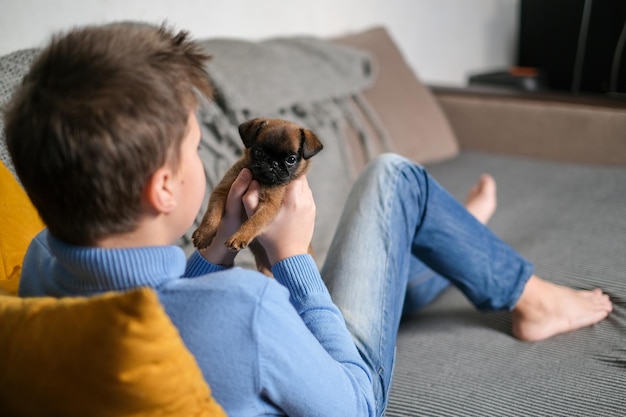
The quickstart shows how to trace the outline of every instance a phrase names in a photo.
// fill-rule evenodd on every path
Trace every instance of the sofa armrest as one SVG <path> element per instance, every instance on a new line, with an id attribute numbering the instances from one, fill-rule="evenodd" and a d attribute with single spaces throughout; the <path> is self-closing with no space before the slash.
<path id="1" fill-rule="evenodd" d="M 533 94 L 505 91 L 431 87 L 448 119 L 462 148 L 568 162 L 617 165 L 626 165 L 626 102 L 606 98 L 545 94 Z"/>

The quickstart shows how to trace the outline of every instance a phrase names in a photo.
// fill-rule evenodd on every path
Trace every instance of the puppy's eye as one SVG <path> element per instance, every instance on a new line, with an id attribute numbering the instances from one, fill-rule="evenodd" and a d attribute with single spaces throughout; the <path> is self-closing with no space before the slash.
<path id="1" fill-rule="evenodd" d="M 296 156 L 292 155 L 290 155 L 285 159 L 285 163 L 290 166 L 296 164 L 297 160 L 298 160 Z"/>
<path id="2" fill-rule="evenodd" d="M 253 151 L 253 156 L 258 159 L 259 159 L 263 158 L 265 154 L 263 150 L 264 149 L 258 148 L 254 148 Z"/>

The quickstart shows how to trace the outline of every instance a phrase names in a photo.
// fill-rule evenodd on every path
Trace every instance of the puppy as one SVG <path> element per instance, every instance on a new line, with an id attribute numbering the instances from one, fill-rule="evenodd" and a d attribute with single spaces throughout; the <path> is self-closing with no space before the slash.
<path id="1" fill-rule="evenodd" d="M 239 125 L 239 133 L 245 146 L 242 157 L 228 170 L 223 178 L 213 191 L 209 199 L 207 210 L 200 225 L 192 235 L 193 245 L 199 249 L 209 246 L 215 236 L 225 209 L 226 199 L 233 182 L 243 168 L 250 168 L 253 177 L 260 185 L 259 205 L 255 213 L 244 221 L 239 230 L 224 243 L 231 251 L 238 251 L 249 246 L 254 256 L 258 270 L 271 277 L 271 267 L 264 249 L 255 239 L 275 217 L 281 206 L 286 188 L 290 181 L 306 173 L 312 157 L 322 150 L 323 146 L 315 134 L 311 131 L 289 121 L 278 119 L 257 118 Z M 313 254 L 310 246 L 309 253 Z"/>

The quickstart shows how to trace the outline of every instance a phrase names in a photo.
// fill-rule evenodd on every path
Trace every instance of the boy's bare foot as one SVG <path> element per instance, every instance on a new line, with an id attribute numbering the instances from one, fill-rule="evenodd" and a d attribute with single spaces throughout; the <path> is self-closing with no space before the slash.
<path id="1" fill-rule="evenodd" d="M 612 304 L 608 296 L 598 289 L 592 290 L 575 290 L 545 281 L 534 275 L 529 280 L 512 314 L 513 326 L 513 335 L 517 338 L 524 341 L 537 341 L 549 338 L 555 335 L 575 330 L 592 325 L 604 319 L 612 310 Z M 485 224 L 489 221 L 496 209 L 497 204 L 495 180 L 489 175 L 483 174 L 467 195 L 465 207 L 476 219 Z"/>
<path id="2" fill-rule="evenodd" d="M 478 181 L 470 190 L 466 198 L 465 205 L 466 209 L 478 220 L 483 224 L 485 224 L 489 221 L 496 209 L 497 204 L 496 193 L 496 182 L 489 174 L 483 174 Z"/>
<path id="3" fill-rule="evenodd" d="M 575 290 L 545 281 L 534 275 L 528 281 L 520 299 L 512 312 L 513 328 L 513 335 L 517 338 L 524 341 L 536 341 L 543 340 L 558 334 L 575 330 L 592 325 L 604 319 L 612 310 L 612 304 L 608 296 L 598 289 L 590 290 Z"/>

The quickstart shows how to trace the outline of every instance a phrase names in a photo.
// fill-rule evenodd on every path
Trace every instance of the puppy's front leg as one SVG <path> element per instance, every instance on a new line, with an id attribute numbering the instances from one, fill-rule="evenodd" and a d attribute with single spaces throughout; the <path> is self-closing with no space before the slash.
<path id="1" fill-rule="evenodd" d="M 211 243 L 215 236 L 220 223 L 223 216 L 229 191 L 234 181 L 241 170 L 240 164 L 232 167 L 226 174 L 210 195 L 207 210 L 199 226 L 192 234 L 192 239 L 194 246 L 198 249 L 202 249 L 208 247 Z"/>
<path id="2" fill-rule="evenodd" d="M 209 201 L 206 213 L 205 213 L 201 222 L 197 229 L 192 233 L 192 239 L 194 246 L 198 249 L 202 249 L 208 247 L 211 243 L 215 236 L 223 214 L 225 205 L 225 198 L 220 198 L 218 193 L 213 193 Z"/>

